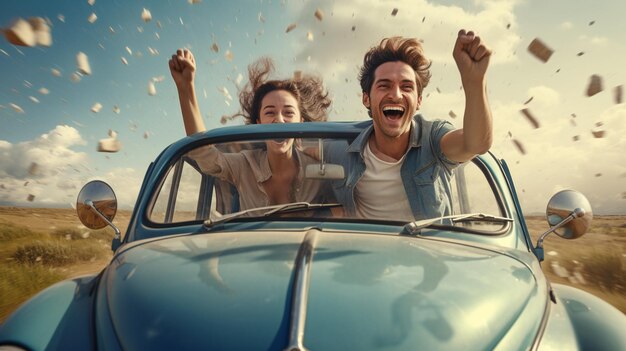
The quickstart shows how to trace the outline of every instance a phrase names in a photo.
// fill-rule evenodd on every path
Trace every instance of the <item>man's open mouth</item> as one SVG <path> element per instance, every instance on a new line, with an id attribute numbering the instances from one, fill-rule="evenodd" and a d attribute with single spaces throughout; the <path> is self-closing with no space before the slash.
<path id="1" fill-rule="evenodd" d="M 385 117 L 392 119 L 396 119 L 400 118 L 404 115 L 404 111 L 405 111 L 404 107 L 398 106 L 387 106 L 383 107 L 383 113 Z"/>

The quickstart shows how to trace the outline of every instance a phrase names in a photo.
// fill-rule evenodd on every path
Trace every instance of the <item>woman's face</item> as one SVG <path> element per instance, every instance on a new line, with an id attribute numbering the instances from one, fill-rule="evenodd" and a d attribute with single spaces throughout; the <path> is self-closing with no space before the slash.
<path id="1" fill-rule="evenodd" d="M 258 123 L 262 124 L 271 123 L 295 123 L 302 122 L 297 100 L 290 92 L 283 90 L 275 90 L 266 94 L 262 100 Z M 267 147 L 269 152 L 280 153 L 285 153 L 291 150 L 293 143 L 293 139 L 276 139 L 271 141 L 266 141 Z"/>

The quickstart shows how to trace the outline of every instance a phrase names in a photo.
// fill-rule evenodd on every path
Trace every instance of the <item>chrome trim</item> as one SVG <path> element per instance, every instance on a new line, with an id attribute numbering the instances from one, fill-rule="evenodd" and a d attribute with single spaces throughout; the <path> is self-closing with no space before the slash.
<path id="1" fill-rule="evenodd" d="M 546 280 L 547 292 L 546 301 L 541 321 L 537 332 L 533 341 L 533 343 L 530 349 L 531 351 L 535 351 L 539 350 L 541 342 L 545 333 L 547 326 L 551 310 L 551 305 L 552 301 L 551 299 L 551 295 L 553 291 L 550 283 L 548 279 L 544 276 L 545 282 Z"/>
<path id="2" fill-rule="evenodd" d="M 113 224 L 111 220 L 110 220 L 94 205 L 93 201 L 88 199 L 89 200 L 85 200 L 84 204 L 91 208 L 92 210 L 114 230 L 114 240 L 120 240 L 121 236 L 121 231 Z"/>
<path id="3" fill-rule="evenodd" d="M 284 351 L 307 351 L 303 344 L 307 307 L 310 278 L 311 265 L 317 239 L 318 230 L 312 229 L 307 231 L 298 251 L 295 261 L 294 274 L 294 279 L 292 295 L 289 337 L 288 345 Z"/>

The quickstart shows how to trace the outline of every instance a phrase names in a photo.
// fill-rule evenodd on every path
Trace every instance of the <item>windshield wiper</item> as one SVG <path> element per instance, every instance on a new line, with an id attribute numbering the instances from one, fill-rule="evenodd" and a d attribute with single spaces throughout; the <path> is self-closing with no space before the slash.
<path id="1" fill-rule="evenodd" d="M 225 223 L 235 219 L 243 217 L 250 213 L 264 211 L 259 217 L 266 217 L 277 214 L 285 213 L 289 213 L 316 209 L 338 207 L 342 204 L 335 203 L 319 204 L 317 203 L 313 204 L 306 202 L 296 202 L 294 203 L 290 203 L 270 206 L 260 207 L 250 209 L 230 214 L 214 220 L 210 219 L 204 221 L 204 227 L 211 228 L 219 224 Z"/>
<path id="2" fill-rule="evenodd" d="M 504 222 L 512 222 L 513 219 L 489 214 L 479 213 L 473 213 L 469 214 L 462 214 L 445 216 L 421 220 L 407 223 L 401 233 L 405 235 L 419 235 L 422 229 L 433 226 L 435 224 L 444 220 L 449 220 L 452 224 L 460 222 L 474 221 L 503 223 Z"/>

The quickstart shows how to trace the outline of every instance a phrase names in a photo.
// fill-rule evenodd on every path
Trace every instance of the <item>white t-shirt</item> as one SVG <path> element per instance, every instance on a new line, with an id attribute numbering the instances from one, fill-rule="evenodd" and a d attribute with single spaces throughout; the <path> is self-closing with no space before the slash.
<path id="1" fill-rule="evenodd" d="M 381 160 L 375 156 L 367 142 L 364 151 L 365 172 L 356 185 L 355 194 L 356 212 L 359 217 L 370 219 L 377 219 L 415 221 L 401 177 L 401 169 L 406 153 L 401 159 L 396 162 L 389 162 Z"/>

